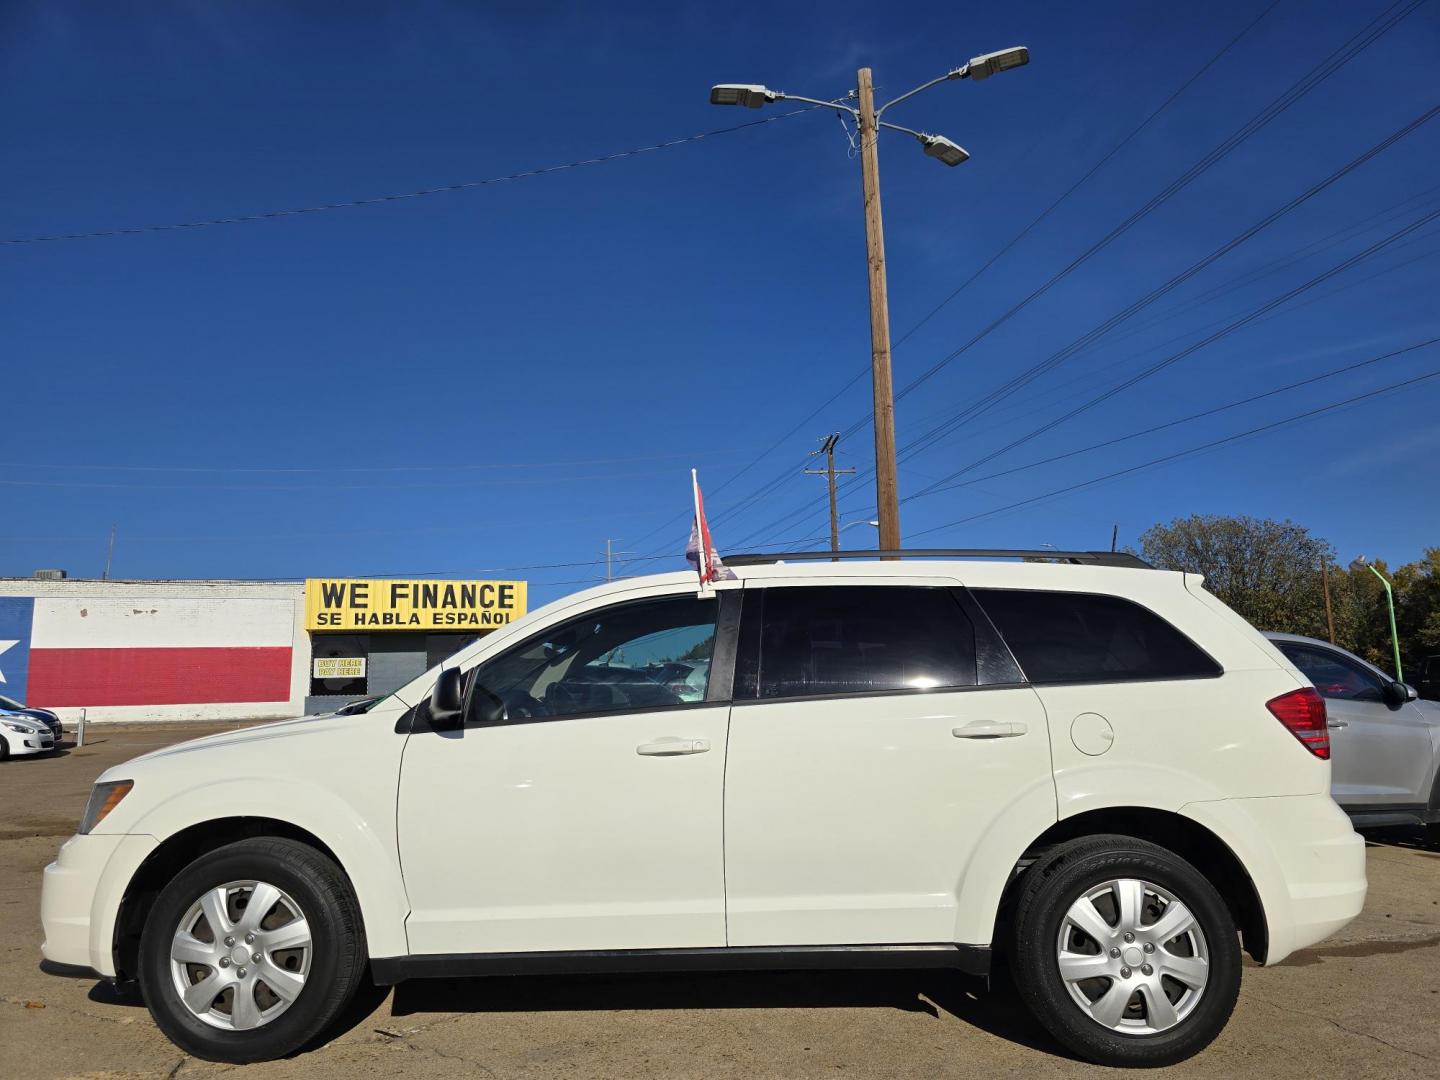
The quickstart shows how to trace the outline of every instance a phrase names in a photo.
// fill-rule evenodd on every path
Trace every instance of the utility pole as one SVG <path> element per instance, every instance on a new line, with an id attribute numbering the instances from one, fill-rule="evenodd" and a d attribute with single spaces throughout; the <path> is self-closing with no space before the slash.
<path id="1" fill-rule="evenodd" d="M 102 573 L 102 580 L 108 580 L 112 564 L 116 533 L 116 526 L 112 525 L 109 535 L 106 560 L 104 569 Z"/>
<path id="2" fill-rule="evenodd" d="M 1116 551 L 1118 538 L 1118 523 L 1112 527 L 1112 538 L 1110 548 L 1112 553 Z"/>
<path id="3" fill-rule="evenodd" d="M 827 477 L 831 544 L 832 552 L 839 552 L 839 526 L 838 521 L 835 479 L 837 475 L 854 474 L 856 470 L 852 468 L 836 470 L 834 459 L 835 447 L 840 437 L 839 433 L 834 433 L 824 439 L 821 449 L 811 453 L 813 457 L 823 453 L 826 457 L 826 468 L 822 470 L 816 469 L 805 469 L 806 475 L 823 475 Z"/>
<path id="4" fill-rule="evenodd" d="M 894 407 L 887 283 L 879 181 L 877 120 L 874 107 L 872 70 L 866 67 L 857 72 L 858 117 L 865 226 L 866 232 L 871 333 L 877 515 L 879 520 L 879 546 L 883 551 L 901 548 L 894 426 Z"/>
<path id="5" fill-rule="evenodd" d="M 1328 558 L 1322 562 L 1322 583 L 1327 621 L 1328 637 L 1331 644 L 1335 644 L 1336 640 L 1329 579 L 1328 572 Z"/>
<path id="6" fill-rule="evenodd" d="M 714 105 L 759 108 L 779 101 L 798 101 L 840 114 L 848 113 L 858 128 L 867 248 L 872 354 L 872 378 L 876 465 L 875 469 L 880 548 L 894 550 L 900 547 L 889 314 L 878 167 L 878 133 L 883 127 L 918 140 L 925 154 L 952 168 L 970 158 L 968 151 L 946 137 L 900 126 L 882 118 L 887 110 L 935 86 L 956 80 L 981 81 L 1029 63 L 1028 48 L 1017 46 L 978 56 L 875 108 L 872 69 L 858 69 L 856 89 L 840 98 L 826 100 L 786 93 L 758 84 L 723 83 L 712 86 L 709 101 Z"/>
<path id="7" fill-rule="evenodd" d="M 613 581 L 613 562 L 616 557 L 631 554 L 631 552 L 617 551 L 613 549 L 614 540 L 607 538 L 606 543 L 605 562 L 606 560 L 606 582 Z"/>

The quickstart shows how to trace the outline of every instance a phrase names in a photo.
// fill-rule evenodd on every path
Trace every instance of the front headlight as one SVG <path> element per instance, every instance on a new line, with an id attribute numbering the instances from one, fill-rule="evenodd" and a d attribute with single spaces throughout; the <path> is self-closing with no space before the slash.
<path id="1" fill-rule="evenodd" d="M 30 725 L 22 723 L 5 720 L 0 720 L 0 726 L 11 731 L 24 734 L 38 734 L 37 729 Z"/>
<path id="2" fill-rule="evenodd" d="M 87 835 L 117 806 L 133 788 L 133 781 L 122 780 L 97 784 L 93 787 L 78 829 L 78 835 Z"/>

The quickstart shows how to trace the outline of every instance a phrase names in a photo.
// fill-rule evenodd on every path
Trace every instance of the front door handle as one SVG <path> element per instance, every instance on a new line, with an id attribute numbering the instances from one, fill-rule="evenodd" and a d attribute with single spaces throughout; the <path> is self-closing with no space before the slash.
<path id="1" fill-rule="evenodd" d="M 957 738 L 976 739 L 988 739 L 1014 737 L 1025 734 L 1028 729 L 1024 721 L 990 721 L 980 720 L 952 729 L 952 735 Z"/>
<path id="2" fill-rule="evenodd" d="M 703 753 L 711 749 L 707 740 L 666 737 L 652 742 L 642 743 L 636 747 L 636 754 L 643 756 L 679 756 Z"/>

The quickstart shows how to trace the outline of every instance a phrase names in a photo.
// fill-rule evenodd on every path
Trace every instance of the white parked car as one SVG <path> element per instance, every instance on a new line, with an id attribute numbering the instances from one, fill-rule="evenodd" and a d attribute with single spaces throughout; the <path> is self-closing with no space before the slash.
<path id="1" fill-rule="evenodd" d="M 29 716 L 24 713 L 0 709 L 0 760 L 14 756 L 25 756 L 53 752 L 56 745 L 56 738 L 51 728 L 45 721 Z"/>
<path id="2" fill-rule="evenodd" d="M 701 598 L 689 572 L 621 581 L 564 598 L 477 642 L 362 715 L 283 722 L 172 746 L 111 769 L 97 781 L 79 830 L 45 872 L 42 903 L 47 967 L 137 982 L 157 1023 L 186 1053 L 237 1063 L 286 1055 L 323 1034 L 368 972 L 381 985 L 424 976 L 695 969 L 950 968 L 984 976 L 1003 952 L 1030 1008 L 1063 1045 L 1097 1063 L 1159 1066 L 1197 1053 L 1224 1027 L 1240 989 L 1240 946 L 1270 965 L 1340 929 L 1360 911 L 1366 890 L 1364 845 L 1331 797 L 1324 701 L 1271 644 L 1187 575 L 1152 570 L 1127 555 L 1042 552 L 1048 563 L 937 559 L 801 562 L 732 557 L 739 577 Z M 709 661 L 703 695 L 682 692 L 662 673 L 677 659 Z"/>

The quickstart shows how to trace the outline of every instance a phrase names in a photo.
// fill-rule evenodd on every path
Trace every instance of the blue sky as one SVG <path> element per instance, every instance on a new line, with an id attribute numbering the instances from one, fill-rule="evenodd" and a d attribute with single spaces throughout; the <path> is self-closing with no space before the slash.
<path id="1" fill-rule="evenodd" d="M 869 408 L 867 307 L 858 163 L 834 114 L 821 111 L 614 162 L 436 196 L 267 221 L 101 239 L 0 246 L 3 531 L 0 575 L 52 566 L 98 575 L 110 525 L 118 526 L 115 577 L 483 574 L 529 578 L 539 601 L 596 578 L 606 541 L 644 556 L 630 571 L 681 566 L 690 466 L 699 467 L 721 551 L 785 545 L 825 534 L 824 482 L 800 473 L 820 435 L 864 421 Z M 898 134 L 881 145 L 894 338 L 902 337 L 1269 6 L 1269 0 L 1196 4 L 583 5 L 508 3 L 10 3 L 0 4 L 0 95 L 6 103 L 0 240 L 239 215 L 483 179 L 651 144 L 771 115 L 707 105 L 712 81 L 753 81 L 816 98 L 843 95 L 864 63 L 891 97 L 985 50 L 1027 43 L 1031 66 L 982 83 L 949 82 L 896 109 L 895 122 L 948 135 L 974 155 L 962 168 L 943 168 Z M 1273 312 L 963 476 L 975 483 L 906 502 L 902 530 L 924 545 L 1100 547 L 1191 511 L 1291 517 L 1331 540 L 1344 560 L 1362 552 L 1404 562 L 1440 540 L 1440 379 L 1052 499 L 1035 497 L 1440 368 L 1439 344 L 1193 422 L 1006 476 L 988 475 L 1193 414 L 1440 335 L 1440 222 L 1431 222 Z M 1068 277 L 898 403 L 902 446 L 1065 346 L 1434 105 L 1440 9 L 1426 4 Z M 1440 118 L 1422 127 L 1032 384 L 901 464 L 901 495 L 915 493 L 1439 208 Z M 895 348 L 897 386 L 939 362 L 1147 202 L 1385 9 L 1384 2 L 1281 3 L 1021 242 Z M 874 516 L 873 487 L 865 477 L 841 497 L 845 522 Z M 865 425 L 841 443 L 843 466 L 867 467 L 873 446 Z"/>

